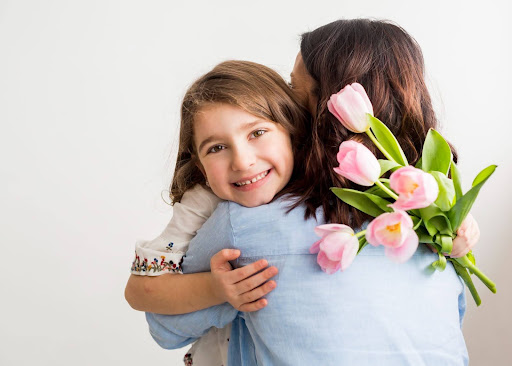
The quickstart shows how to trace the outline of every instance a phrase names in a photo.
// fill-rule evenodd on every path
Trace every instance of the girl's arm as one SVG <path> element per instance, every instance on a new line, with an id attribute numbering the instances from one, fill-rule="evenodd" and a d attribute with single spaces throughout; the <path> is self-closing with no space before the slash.
<path id="1" fill-rule="evenodd" d="M 255 311 L 267 306 L 267 300 L 261 298 L 275 288 L 275 281 L 267 281 L 277 274 L 277 268 L 268 266 L 266 260 L 260 260 L 233 271 L 228 261 L 236 259 L 240 255 L 240 251 L 222 250 L 213 256 L 211 260 L 212 272 L 205 272 L 189 274 L 166 274 L 154 277 L 131 275 L 128 281 L 125 291 L 125 297 L 130 306 L 136 310 L 169 315 L 185 314 L 228 302 L 236 309 L 242 311 Z"/>
<path id="2" fill-rule="evenodd" d="M 235 259 L 239 256 L 228 255 L 224 252 L 214 256 L 216 258 L 213 274 L 209 272 L 210 268 L 204 268 L 201 273 L 183 275 L 181 265 L 190 241 L 215 209 L 220 200 L 209 191 L 198 185 L 185 193 L 180 203 L 175 204 L 173 217 L 161 235 L 152 241 L 137 242 L 135 258 L 132 265 L 132 274 L 129 279 L 125 291 L 125 298 L 132 308 L 137 310 L 171 315 L 187 313 L 206 308 L 226 302 L 230 303 L 237 309 L 244 311 L 254 311 L 266 306 L 266 300 L 257 301 L 274 288 L 274 281 L 259 287 L 277 272 L 274 266 L 256 275 L 255 274 L 269 265 L 264 261 L 258 261 L 241 269 L 233 271 L 228 261 Z"/>

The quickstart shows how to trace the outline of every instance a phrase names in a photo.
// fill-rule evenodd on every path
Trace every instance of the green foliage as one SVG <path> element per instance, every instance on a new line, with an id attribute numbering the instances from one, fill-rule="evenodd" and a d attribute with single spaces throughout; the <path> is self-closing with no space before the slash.
<path id="1" fill-rule="evenodd" d="M 371 130 L 375 136 L 378 141 L 382 146 L 391 156 L 395 161 L 397 163 L 403 166 L 408 165 L 407 159 L 404 153 L 395 137 L 392 133 L 387 126 L 378 119 L 368 114 Z"/>
<path id="2" fill-rule="evenodd" d="M 379 196 L 355 190 L 332 187 L 331 190 L 334 194 L 344 202 L 369 215 L 375 217 L 385 212 L 391 212 L 392 210 L 388 205 L 392 203 Z"/>
<path id="3" fill-rule="evenodd" d="M 461 182 L 460 173 L 456 165 L 452 159 L 450 167 L 451 178 L 453 182 L 454 187 L 456 196 L 456 200 L 460 200 L 459 199 L 463 194 Z"/>
<path id="4" fill-rule="evenodd" d="M 450 221 L 448 218 L 447 214 L 434 204 L 433 204 L 425 208 L 419 209 L 421 217 L 424 221 L 425 227 L 431 236 L 434 236 L 438 233 L 445 235 L 452 235 L 453 232 Z"/>
<path id="5" fill-rule="evenodd" d="M 378 185 L 374 185 L 365 191 L 365 193 L 366 193 L 379 196 L 380 197 L 385 198 L 387 199 L 392 197 L 388 194 L 388 193 L 381 189 Z M 391 190 L 389 182 L 389 179 L 388 179 L 383 178 L 379 179 L 384 186 Z"/>
<path id="6" fill-rule="evenodd" d="M 381 168 L 381 171 L 379 177 L 386 173 L 387 171 L 392 170 L 394 171 L 395 170 L 400 167 L 402 166 L 394 161 L 382 159 L 378 159 L 379 164 Z"/>
<path id="7" fill-rule="evenodd" d="M 468 274 L 468 270 L 461 265 L 455 260 L 454 259 L 450 259 L 453 265 L 455 270 L 460 277 L 462 278 L 469 290 L 477 306 L 481 305 L 481 299 L 476 289 L 469 273 Z"/>
<path id="8" fill-rule="evenodd" d="M 453 205 L 455 201 L 455 190 L 453 181 L 441 172 L 437 171 L 430 171 L 429 173 L 435 178 L 438 184 L 439 189 L 439 193 L 435 203 L 442 211 L 449 211 Z"/>
<path id="9" fill-rule="evenodd" d="M 477 197 L 479 192 L 483 185 L 487 180 L 494 172 L 497 166 L 495 165 L 491 165 L 484 169 L 478 174 L 473 183 L 473 187 L 465 194 L 459 198 L 455 204 L 448 213 L 449 218 L 454 232 L 458 229 L 465 218 L 469 212 L 473 204 Z"/>
<path id="10" fill-rule="evenodd" d="M 437 131 L 430 129 L 425 140 L 422 153 L 422 169 L 426 172 L 437 171 L 447 175 L 450 168 L 450 164 L 452 159 L 452 153 L 449 145 Z"/>

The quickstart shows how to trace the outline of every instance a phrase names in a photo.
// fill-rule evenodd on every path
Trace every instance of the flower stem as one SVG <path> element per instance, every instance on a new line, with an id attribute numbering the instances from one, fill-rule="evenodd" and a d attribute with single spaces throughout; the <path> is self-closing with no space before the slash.
<path id="1" fill-rule="evenodd" d="M 398 196 L 392 191 L 388 188 L 379 180 L 378 179 L 375 183 L 375 184 L 391 197 L 396 200 L 398 199 Z"/>
<path id="2" fill-rule="evenodd" d="M 491 292 L 496 293 L 496 286 L 494 282 L 490 279 L 477 267 L 471 262 L 467 256 L 466 254 L 465 256 L 458 258 L 454 258 L 455 262 L 456 261 L 465 268 L 467 268 L 474 274 L 488 287 Z"/>
<path id="3" fill-rule="evenodd" d="M 367 129 L 369 130 L 365 131 L 366 133 L 375 145 L 383 154 L 388 160 L 398 163 L 387 151 L 378 141 L 371 130 L 372 129 Z"/>
<path id="4" fill-rule="evenodd" d="M 363 236 L 364 234 L 365 236 L 366 230 L 362 230 L 355 234 L 356 237 L 359 238 Z"/>

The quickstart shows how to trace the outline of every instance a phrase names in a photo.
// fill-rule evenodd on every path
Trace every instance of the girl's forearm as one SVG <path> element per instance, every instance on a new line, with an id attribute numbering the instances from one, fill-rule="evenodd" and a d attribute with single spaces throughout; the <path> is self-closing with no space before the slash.
<path id="1" fill-rule="evenodd" d="M 128 281 L 125 291 L 125 297 L 130 306 L 136 310 L 162 314 L 174 315 L 188 313 L 221 304 L 223 301 L 217 298 L 213 289 L 212 277 L 210 272 L 186 274 L 166 274 L 154 277 L 145 276 L 131 275 Z"/>

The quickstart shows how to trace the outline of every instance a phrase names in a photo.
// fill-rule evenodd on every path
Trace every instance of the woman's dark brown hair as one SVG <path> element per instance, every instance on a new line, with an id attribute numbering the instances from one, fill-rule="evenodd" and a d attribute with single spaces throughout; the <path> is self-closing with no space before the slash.
<path id="1" fill-rule="evenodd" d="M 352 188 L 357 188 L 354 184 L 334 173 L 333 168 L 338 165 L 336 158 L 340 142 L 349 139 L 356 139 L 377 152 L 365 134 L 355 134 L 345 129 L 327 109 L 327 102 L 330 96 L 349 84 L 357 82 L 363 85 L 373 105 L 375 116 L 385 123 L 396 136 L 411 165 L 420 158 L 423 143 L 429 128 L 437 128 L 437 121 L 424 78 L 424 63 L 421 49 L 415 40 L 400 27 L 389 22 L 363 19 L 339 20 L 302 35 L 300 50 L 305 67 L 316 83 L 313 93 L 318 101 L 316 115 L 312 117 L 311 136 L 304 149 L 304 176 L 290 187 L 290 191 L 298 198 L 295 207 L 304 202 L 306 206 L 306 217 L 314 216 L 317 208 L 322 207 L 327 221 L 344 223 L 356 227 L 360 226 L 368 217 L 335 197 L 328 189 L 333 186 Z"/>
<path id="2" fill-rule="evenodd" d="M 173 204 L 180 201 L 184 193 L 195 185 L 205 183 L 205 179 L 198 167 L 194 143 L 194 121 L 198 113 L 206 106 L 217 103 L 221 103 L 235 106 L 255 116 L 280 124 L 290 133 L 292 145 L 304 140 L 305 122 L 309 113 L 299 103 L 297 98 L 284 80 L 278 73 L 267 67 L 256 63 L 245 61 L 225 61 L 197 80 L 186 92 L 182 104 L 178 155 L 170 194 Z M 294 148 L 294 157 L 302 156 L 299 149 Z"/>

